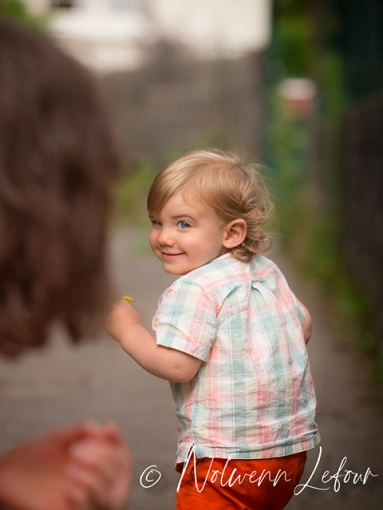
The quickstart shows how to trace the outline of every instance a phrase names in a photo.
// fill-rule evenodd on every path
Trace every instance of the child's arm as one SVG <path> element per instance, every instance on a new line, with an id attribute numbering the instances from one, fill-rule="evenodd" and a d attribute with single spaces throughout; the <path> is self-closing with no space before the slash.
<path id="1" fill-rule="evenodd" d="M 172 348 L 168 348 L 157 344 L 155 340 L 145 328 L 141 325 L 139 315 L 134 309 L 126 300 L 122 299 L 113 307 L 105 322 L 105 327 L 110 336 L 120 343 L 122 347 L 140 366 L 153 375 L 172 382 L 187 382 L 196 374 L 202 362 L 200 359 Z"/>
<path id="2" fill-rule="evenodd" d="M 309 341 L 311 337 L 312 331 L 312 321 L 311 316 L 307 308 L 303 305 L 301 301 L 296 298 L 299 304 L 303 309 L 305 313 L 305 321 L 302 327 L 305 341 L 306 345 Z"/>

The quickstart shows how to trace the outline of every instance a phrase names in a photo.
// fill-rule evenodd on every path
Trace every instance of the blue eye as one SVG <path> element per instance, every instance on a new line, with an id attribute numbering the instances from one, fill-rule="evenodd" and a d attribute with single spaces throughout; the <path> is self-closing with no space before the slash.
<path id="1" fill-rule="evenodd" d="M 181 222 L 178 222 L 177 227 L 178 225 L 181 229 L 185 229 L 191 226 L 186 222 L 184 221 L 179 221 Z"/>

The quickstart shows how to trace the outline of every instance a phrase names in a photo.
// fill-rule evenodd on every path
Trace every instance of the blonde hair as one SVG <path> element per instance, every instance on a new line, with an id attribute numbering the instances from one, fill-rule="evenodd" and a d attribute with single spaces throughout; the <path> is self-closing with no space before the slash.
<path id="1" fill-rule="evenodd" d="M 155 178 L 149 192 L 147 206 L 150 215 L 158 215 L 170 197 L 181 191 L 184 200 L 192 204 L 196 200 L 213 208 L 217 215 L 226 223 L 238 219 L 245 219 L 247 226 L 247 235 L 242 244 L 230 250 L 234 257 L 243 261 L 250 261 L 259 253 L 264 253 L 269 250 L 272 244 L 271 236 L 264 231 L 263 227 L 266 220 L 272 213 L 274 208 L 259 167 L 253 164 L 247 165 L 242 163 L 238 155 L 214 149 L 192 151 L 182 156 L 163 169 Z"/>

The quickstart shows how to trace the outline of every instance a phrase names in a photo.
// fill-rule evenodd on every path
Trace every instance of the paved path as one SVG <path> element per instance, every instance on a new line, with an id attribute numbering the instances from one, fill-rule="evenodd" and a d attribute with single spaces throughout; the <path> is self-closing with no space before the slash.
<path id="1" fill-rule="evenodd" d="M 169 510 L 173 508 L 178 475 L 174 471 L 176 432 L 173 403 L 167 383 L 147 374 L 124 354 L 119 346 L 102 334 L 98 342 L 75 348 L 66 343 L 61 332 L 57 330 L 53 344 L 44 351 L 27 355 L 15 363 L 0 362 L 0 450 L 4 450 L 22 439 L 56 425 L 75 422 L 90 417 L 102 422 L 112 420 L 118 423 L 130 445 L 135 468 L 133 489 L 128 509 L 133 510 Z M 308 509 L 342 510 L 381 509 L 383 500 L 382 416 L 376 404 L 374 391 L 358 361 L 334 339 L 328 329 L 325 316 L 308 290 L 295 277 L 290 267 L 279 257 L 278 261 L 289 278 L 291 286 L 312 312 L 315 326 L 309 350 L 319 404 L 317 420 L 322 436 L 322 457 L 310 484 L 325 490 L 306 488 L 287 505 L 289 510 Z M 132 294 L 148 328 L 159 296 L 173 280 L 148 251 L 146 241 L 141 232 L 121 231 L 113 236 L 111 265 L 116 285 L 116 299 L 123 293 Z M 343 483 L 341 478 L 338 492 L 334 479 L 328 484 L 321 483 L 320 478 L 325 470 L 335 475 L 344 457 L 348 459 L 343 468 L 364 475 L 368 468 L 380 477 L 367 477 L 366 483 Z M 140 483 L 141 474 L 153 464 L 161 475 L 159 482 L 153 488 L 143 488 Z M 318 448 L 310 453 L 309 460 L 302 482 L 307 481 L 320 454 Z M 149 477 L 157 475 L 153 470 Z"/>

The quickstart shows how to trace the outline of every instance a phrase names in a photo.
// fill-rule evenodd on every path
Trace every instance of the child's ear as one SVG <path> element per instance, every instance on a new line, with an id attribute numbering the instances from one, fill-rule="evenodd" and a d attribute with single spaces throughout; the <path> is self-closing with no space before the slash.
<path id="1" fill-rule="evenodd" d="M 245 219 L 236 219 L 226 225 L 225 229 L 225 233 L 223 242 L 223 246 L 228 249 L 231 249 L 240 245 L 245 240 L 247 233 L 247 225 Z"/>

